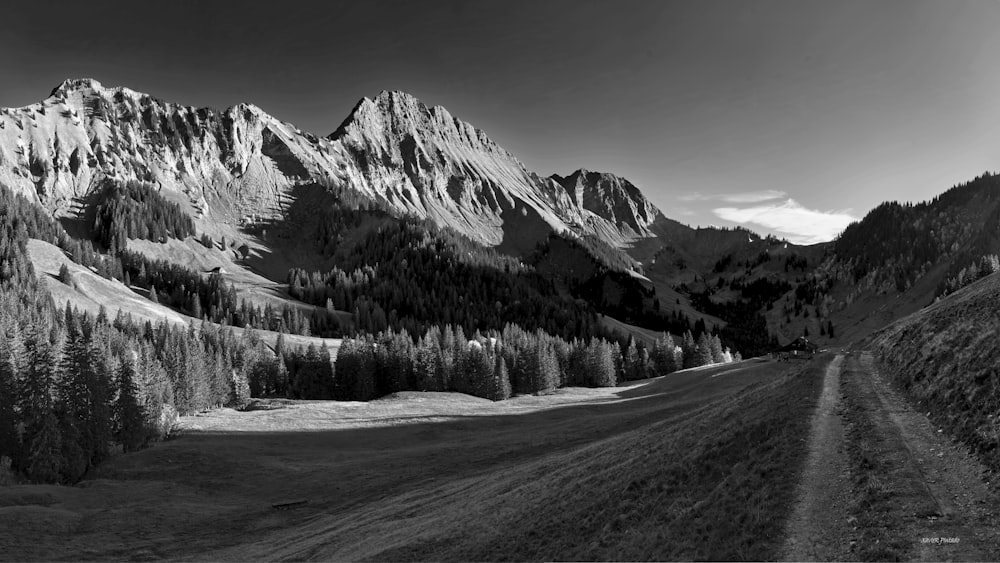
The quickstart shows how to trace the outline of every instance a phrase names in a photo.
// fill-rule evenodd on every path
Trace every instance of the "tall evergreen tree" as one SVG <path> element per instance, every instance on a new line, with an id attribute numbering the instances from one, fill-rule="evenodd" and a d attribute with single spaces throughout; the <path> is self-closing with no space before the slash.
<path id="1" fill-rule="evenodd" d="M 502 354 L 496 352 L 495 357 L 496 363 L 493 372 L 494 377 L 493 396 L 489 398 L 495 401 L 507 400 L 511 395 L 512 390 L 506 363 Z"/>
<path id="2" fill-rule="evenodd" d="M 683 362 L 682 367 L 686 369 L 687 368 L 695 367 L 698 365 L 697 350 L 697 345 L 693 335 L 689 329 L 684 334 L 682 338 L 681 348 L 683 356 Z"/>
<path id="3" fill-rule="evenodd" d="M 719 338 L 718 335 L 712 335 L 708 340 L 709 347 L 711 358 L 711 363 L 723 363 L 723 347 Z"/>
<path id="4" fill-rule="evenodd" d="M 696 349 L 696 355 L 695 366 L 704 366 L 713 363 L 713 362 L 710 338 L 707 333 L 703 332 L 699 338 Z"/>
<path id="5" fill-rule="evenodd" d="M 135 375 L 135 370 L 133 361 L 121 361 L 118 372 L 118 396 L 115 406 L 115 438 L 122 446 L 125 452 L 136 451 L 144 446 L 148 435 L 146 424 L 146 415 L 139 401 Z"/>
<path id="6" fill-rule="evenodd" d="M 654 351 L 651 358 L 656 374 L 661 375 L 671 373 L 681 368 L 676 364 L 675 357 L 675 346 L 672 336 L 668 333 L 664 333 L 656 342 L 654 346 Z"/>
<path id="7" fill-rule="evenodd" d="M 25 473 L 32 481 L 42 483 L 54 483 L 60 481 L 62 464 L 62 442 L 58 426 L 58 422 L 53 412 L 49 411 L 43 414 L 37 422 L 37 426 L 29 435 Z"/>
<path id="8" fill-rule="evenodd" d="M 62 446 L 58 422 L 54 413 L 54 384 L 57 376 L 58 366 L 55 350 L 49 342 L 46 327 L 37 325 L 30 327 L 25 343 L 28 360 L 28 369 L 25 377 L 21 379 L 20 406 L 21 416 L 24 426 L 23 442 L 25 447 L 19 460 L 19 466 L 29 478 L 37 482 L 55 482 L 59 480 L 62 461 Z"/>
<path id="9" fill-rule="evenodd" d="M 8 457 L 12 462 L 17 460 L 21 448 L 17 426 L 19 419 L 17 407 L 20 387 L 19 375 L 25 371 L 25 353 L 20 334 L 15 327 L 9 327 L 0 326 L 0 457 Z"/>

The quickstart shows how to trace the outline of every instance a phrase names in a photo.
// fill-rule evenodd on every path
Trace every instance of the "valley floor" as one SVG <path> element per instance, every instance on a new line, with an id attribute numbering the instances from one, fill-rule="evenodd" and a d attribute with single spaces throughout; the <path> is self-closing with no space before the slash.
<path id="1" fill-rule="evenodd" d="M 779 545 L 773 516 L 788 512 L 790 498 L 767 498 L 753 480 L 801 465 L 787 450 L 768 443 L 758 471 L 734 445 L 758 447 L 748 436 L 783 436 L 777 415 L 807 419 L 820 387 L 808 378 L 792 378 L 783 364 L 753 360 L 741 364 L 691 370 L 637 384 L 607 389 L 565 389 L 545 397 L 526 396 L 496 403 L 457 394 L 404 393 L 367 403 L 281 401 L 285 408 L 244 412 L 223 409 L 183 419 L 180 435 L 141 452 L 118 456 L 75 487 L 19 485 L 0 487 L 0 560 L 200 559 L 217 560 L 331 559 L 336 560 L 597 558 L 602 559 L 736 558 L 742 552 L 751 558 L 772 557 Z M 755 507 L 745 524 L 763 532 L 741 536 L 716 523 L 721 518 L 704 510 L 727 510 L 728 500 L 701 502 L 721 493 L 737 506 Z M 798 407 L 782 413 L 768 397 L 776 389 L 794 391 Z M 274 505 L 308 501 L 283 510 Z M 661 536 L 675 528 L 676 538 Z"/>
<path id="2" fill-rule="evenodd" d="M 496 403 L 453 393 L 401 393 L 367 403 L 272 400 L 273 410 L 236 411 L 224 409 L 184 418 L 177 437 L 137 453 L 117 456 L 77 486 L 0 485 L 0 560 L 552 560 L 773 560 L 1000 560 L 1000 498 L 985 482 L 981 466 L 910 407 L 874 368 L 869 354 L 847 353 L 800 363 L 753 360 L 737 364 L 688 370 L 648 381 L 604 389 L 565 388 L 549 396 L 522 396 Z"/>

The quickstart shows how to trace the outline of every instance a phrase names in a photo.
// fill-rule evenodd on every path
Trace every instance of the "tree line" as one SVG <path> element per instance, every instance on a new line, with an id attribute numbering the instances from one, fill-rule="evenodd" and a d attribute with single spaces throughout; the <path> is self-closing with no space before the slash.
<path id="1" fill-rule="evenodd" d="M 847 268 L 854 284 L 867 275 L 875 281 L 872 285 L 886 287 L 901 292 L 909 288 L 917 278 L 927 273 L 932 266 L 947 259 L 948 268 L 938 289 L 942 293 L 949 278 L 956 278 L 961 269 L 982 256 L 995 252 L 997 239 L 995 226 L 1000 220 L 1000 176 L 987 172 L 971 181 L 956 186 L 929 201 L 918 203 L 885 202 L 871 211 L 861 221 L 850 224 L 833 244 L 838 261 Z"/>
<path id="2" fill-rule="evenodd" d="M 470 322 L 471 334 L 463 323 L 431 324 L 414 340 L 406 328 L 359 333 L 346 341 L 335 363 L 324 347 L 287 348 L 281 334 L 272 352 L 249 328 L 239 337 L 232 327 L 206 322 L 215 314 L 223 314 L 222 322 L 250 324 L 232 311 L 235 292 L 217 277 L 205 277 L 162 261 L 152 261 L 124 250 L 107 255 L 69 237 L 53 219 L 29 202 L 5 189 L 0 190 L 0 394 L 0 453 L 17 473 L 39 482 L 74 482 L 110 455 L 113 444 L 130 452 L 167 433 L 176 416 L 224 405 L 238 406 L 255 396 L 365 400 L 403 389 L 452 390 L 500 400 L 514 393 L 544 393 L 565 385 L 606 386 L 705 363 L 732 359 L 719 340 L 704 331 L 697 340 L 688 330 L 679 346 L 666 337 L 651 352 L 631 339 L 625 344 L 581 331 L 579 324 L 567 339 L 536 326 L 527 329 L 508 322 L 503 328 L 480 331 Z M 103 309 L 95 317 L 71 308 L 57 309 L 34 275 L 25 247 L 29 237 L 51 241 L 110 277 L 119 275 L 130 284 L 149 284 L 151 299 L 167 298 L 176 307 L 202 308 L 203 323 L 184 326 L 135 322 L 120 311 L 112 321 Z M 429 241 L 412 236 L 413 250 L 421 248 L 421 239 L 454 265 L 460 263 L 453 247 L 439 238 Z M 488 287 L 538 299 L 543 292 L 533 285 L 502 281 Z M 460 280 L 492 279 L 478 271 Z M 485 304 L 488 294 L 480 290 L 472 301 Z M 385 250 L 400 240 L 389 235 L 383 243 Z M 408 268 L 405 256 L 392 267 Z M 410 256 L 441 262 L 419 252 Z M 513 280 L 530 273 L 507 274 Z"/>
<path id="3" fill-rule="evenodd" d="M 529 331 L 509 323 L 502 331 L 477 332 L 467 337 L 461 326 L 433 327 L 414 341 L 406 332 L 383 331 L 375 335 L 367 334 L 345 340 L 337 355 L 334 375 L 323 389 L 323 398 L 365 401 L 399 391 L 454 391 L 498 401 L 516 394 L 545 394 L 565 386 L 603 387 L 614 386 L 623 381 L 642 379 L 670 373 L 680 369 L 741 360 L 740 356 L 723 347 L 718 337 L 703 333 L 697 342 L 689 330 L 677 345 L 669 334 L 664 334 L 651 350 L 631 339 L 624 348 L 617 342 L 598 338 L 565 340 L 539 330 Z"/>
<path id="4" fill-rule="evenodd" d="M 995 254 L 983 255 L 978 261 L 973 261 L 963 268 L 953 277 L 947 278 L 941 285 L 939 289 L 939 296 L 947 295 L 956 291 L 1000 270 L 1000 258 Z"/>
<path id="5" fill-rule="evenodd" d="M 159 242 L 169 237 L 179 239 L 195 235 L 195 227 L 192 218 L 177 204 L 167 200 L 149 185 L 138 182 L 120 182 L 112 180 L 104 180 L 99 190 L 99 200 L 95 208 L 93 228 L 97 240 L 113 253 L 124 250 L 128 239 L 145 239 Z"/>
<path id="6" fill-rule="evenodd" d="M 452 324 L 461 325 L 466 333 L 482 330 L 500 329 L 507 323 L 517 324 L 529 330 L 539 329 L 564 338 L 600 336 L 611 337 L 597 321 L 596 313 L 589 306 L 559 292 L 552 282 L 542 277 L 514 259 L 483 247 L 456 234 L 404 216 L 401 220 L 381 224 L 353 245 L 329 250 L 338 256 L 338 266 L 324 273 L 293 269 L 288 274 L 289 292 L 294 298 L 317 306 L 356 313 L 356 330 L 371 333 L 389 330 L 421 334 L 433 325 Z"/>
<path id="7" fill-rule="evenodd" d="M 147 297 L 151 300 L 165 305 L 196 318 L 237 327 L 247 327 L 310 336 L 339 337 L 343 331 L 334 310 L 315 310 L 307 314 L 298 307 L 286 305 L 276 308 L 268 304 L 262 307 L 237 297 L 236 290 L 217 273 L 206 275 L 162 259 L 154 260 L 140 253 L 124 250 L 116 258 L 121 263 L 122 279 L 126 285 L 142 288 L 148 291 Z"/>
<path id="8" fill-rule="evenodd" d="M 102 309 L 96 317 L 68 308 L 60 311 L 39 284 L 26 252 L 28 236 L 63 241 L 66 245 L 79 250 L 40 209 L 5 188 L 0 191 L 0 399 L 0 456 L 14 471 L 38 482 L 74 482 L 109 455 L 111 445 L 117 443 L 127 452 L 138 448 L 168 430 L 174 413 L 188 413 L 218 405 L 231 404 L 249 396 L 244 376 L 265 353 L 261 343 L 235 337 L 232 331 L 206 324 L 199 329 L 135 323 L 121 313 L 111 322 Z"/>

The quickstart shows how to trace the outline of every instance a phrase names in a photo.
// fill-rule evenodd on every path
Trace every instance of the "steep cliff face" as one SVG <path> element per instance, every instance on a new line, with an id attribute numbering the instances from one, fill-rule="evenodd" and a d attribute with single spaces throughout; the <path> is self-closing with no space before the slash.
<path id="1" fill-rule="evenodd" d="M 555 175 L 550 178 L 563 188 L 575 206 L 595 219 L 590 221 L 594 229 L 603 229 L 606 237 L 620 239 L 623 243 L 653 236 L 652 224 L 663 214 L 643 196 L 639 189 L 626 179 L 608 173 L 592 172 L 580 169 L 565 177 Z"/>
<path id="2" fill-rule="evenodd" d="M 428 108 L 413 97 L 399 92 L 382 92 L 378 97 L 361 101 L 349 117 L 331 137 L 351 158 L 346 162 L 346 181 L 354 187 L 385 201 L 398 210 L 432 218 L 492 245 L 500 245 L 504 239 L 506 222 L 522 222 L 531 217 L 551 229 L 566 230 L 568 225 L 539 190 L 537 181 L 516 158 L 473 126 L 454 117 L 443 107 Z"/>
<path id="3" fill-rule="evenodd" d="M 126 88 L 106 88 L 93 79 L 65 80 L 45 101 L 21 108 L 5 109 L 0 112 L 0 181 L 16 190 L 34 197 L 54 212 L 67 212 L 104 177 L 149 182 L 160 187 L 164 194 L 189 204 L 193 213 L 200 217 L 213 211 L 236 217 L 277 212 L 281 192 L 295 183 L 308 180 L 330 181 L 330 170 L 336 170 L 336 154 L 330 141 L 300 132 L 294 126 L 279 121 L 253 105 L 240 104 L 221 112 L 205 108 L 198 109 L 168 103 Z"/>
<path id="4" fill-rule="evenodd" d="M 308 183 L 352 188 L 398 211 L 432 219 L 490 245 L 501 245 L 515 251 L 528 250 L 551 230 L 594 235 L 615 247 L 628 247 L 655 234 L 649 227 L 661 215 L 629 181 L 607 174 L 579 171 L 565 177 L 543 178 L 527 170 L 522 163 L 482 132 L 440 107 L 428 107 L 409 94 L 385 91 L 373 99 L 362 99 L 337 131 L 323 139 L 269 115 L 254 105 L 241 104 L 222 111 L 171 104 L 124 87 L 109 88 L 92 79 L 66 80 L 42 102 L 25 107 L 0 110 L 0 181 L 61 215 L 79 211 L 85 198 L 103 177 L 149 182 L 159 187 L 164 195 L 186 205 L 202 222 L 221 221 L 234 224 L 280 214 L 292 186 Z"/>
<path id="5" fill-rule="evenodd" d="M 529 171 L 515 157 L 473 126 L 454 117 L 443 106 L 429 108 L 413 97 L 401 92 L 382 92 L 377 98 L 362 100 L 352 114 L 330 138 L 338 142 L 352 158 L 347 167 L 350 183 L 369 193 L 378 194 L 399 210 L 432 217 L 465 232 L 477 233 L 484 242 L 496 245 L 515 236 L 529 223 L 546 225 L 549 229 L 594 235 L 617 247 L 627 246 L 636 239 L 653 235 L 648 227 L 658 212 L 630 182 L 612 175 L 579 171 L 564 179 L 557 176 L 543 178 Z"/>

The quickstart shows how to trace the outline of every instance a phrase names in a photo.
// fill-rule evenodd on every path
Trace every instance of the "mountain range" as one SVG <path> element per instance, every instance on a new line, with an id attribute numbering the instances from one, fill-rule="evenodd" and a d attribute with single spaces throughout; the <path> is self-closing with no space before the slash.
<path id="1" fill-rule="evenodd" d="M 960 267 L 995 249 L 997 227 L 989 222 L 996 208 L 992 177 L 988 175 L 920 207 L 880 208 L 847 230 L 838 241 L 804 247 L 742 229 L 694 229 L 667 217 L 631 181 L 612 174 L 581 169 L 569 174 L 544 176 L 532 171 L 483 132 L 439 106 L 429 107 L 406 93 L 391 91 L 360 100 L 335 132 L 320 137 L 281 120 L 248 103 L 221 110 L 181 106 L 123 87 L 106 87 L 92 79 L 65 80 L 38 104 L 0 110 L 0 183 L 33 200 L 69 226 L 92 211 L 103 179 L 147 183 L 191 216 L 200 232 L 272 251 L 283 243 L 289 255 L 302 249 L 298 241 L 268 241 L 258 227 L 286 222 L 295 207 L 316 207 L 302 195 L 310 189 L 367 200 L 393 216 L 426 220 L 498 251 L 528 261 L 557 278 L 568 269 L 580 269 L 545 244 L 553 236 L 579 241 L 593 258 L 603 255 L 605 264 L 631 277 L 591 281 L 586 298 L 606 305 L 604 312 L 620 312 L 629 292 L 642 293 L 627 320 L 657 330 L 656 321 L 642 322 L 642 310 L 681 314 L 721 326 L 759 315 L 769 331 L 786 340 L 805 332 L 825 337 L 832 324 L 867 332 L 933 300 Z M 914 256 L 913 230 L 920 232 L 925 250 Z M 564 290 L 580 297 L 583 278 Z M 954 196 L 971 190 L 980 196 Z"/>
<path id="2" fill-rule="evenodd" d="M 176 105 L 123 87 L 106 88 L 93 79 L 63 81 L 43 102 L 0 113 L 0 182 L 34 198 L 57 214 L 69 214 L 100 177 L 149 182 L 186 204 L 199 219 L 245 222 L 279 214 L 292 186 L 305 183 L 348 187 L 384 204 L 396 212 L 434 220 L 484 244 L 520 252 L 531 250 L 541 232 L 551 231 L 596 237 L 615 247 L 626 248 L 675 226 L 631 183 L 614 175 L 580 170 L 566 176 L 540 177 L 477 128 L 455 117 L 442 107 L 428 107 L 406 93 L 384 91 L 373 99 L 362 99 L 335 132 L 322 138 L 273 117 L 254 105 L 242 104 L 220 111 Z"/>

